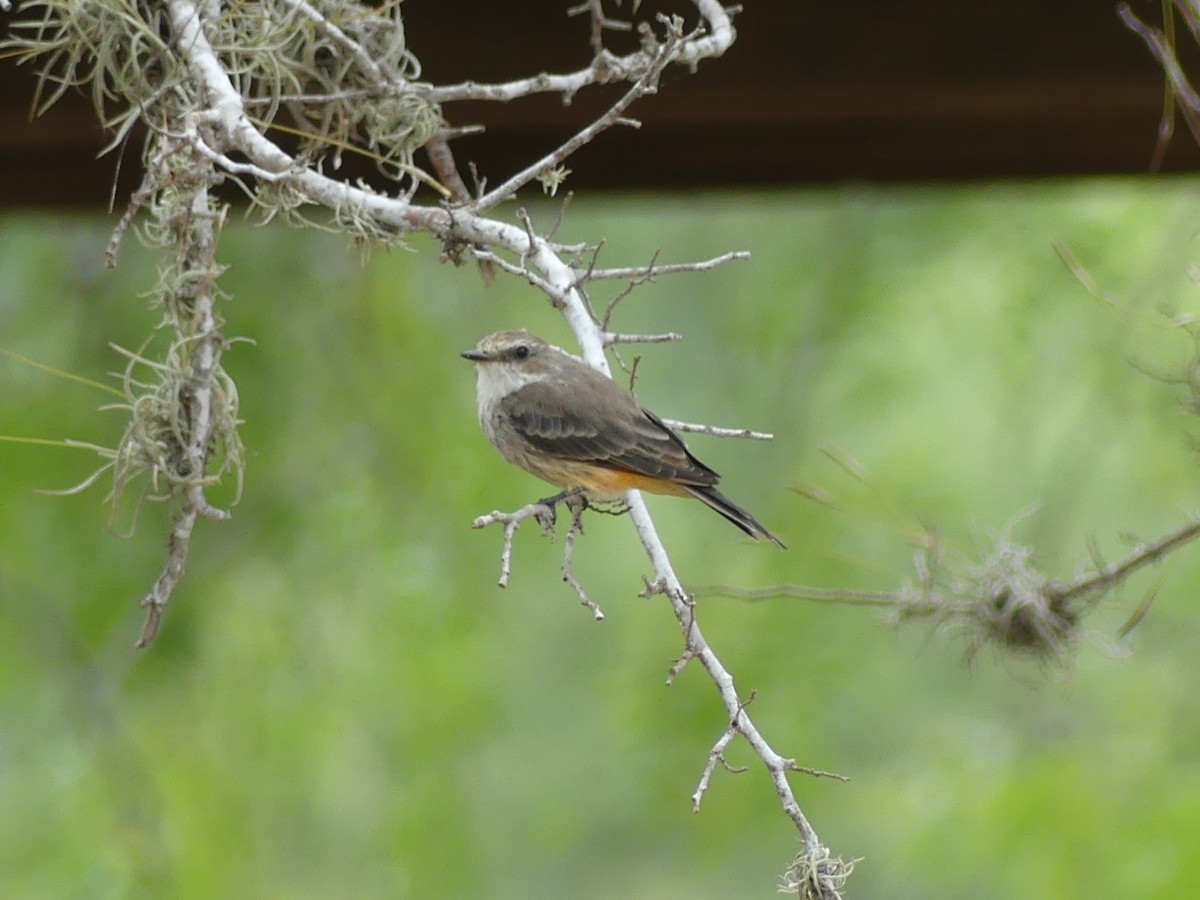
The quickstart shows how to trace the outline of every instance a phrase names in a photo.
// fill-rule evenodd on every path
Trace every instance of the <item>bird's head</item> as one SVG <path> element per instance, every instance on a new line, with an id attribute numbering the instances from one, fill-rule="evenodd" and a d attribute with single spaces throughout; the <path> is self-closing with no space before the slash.
<path id="1" fill-rule="evenodd" d="M 475 363 L 477 374 L 477 389 L 481 408 L 489 406 L 513 392 L 531 383 L 560 375 L 567 355 L 525 330 L 510 330 L 495 333 L 483 338 L 475 348 L 461 353 L 461 356 Z"/>
<path id="2" fill-rule="evenodd" d="M 475 348 L 462 352 L 460 356 L 477 364 L 480 368 L 501 367 L 533 373 L 544 370 L 554 351 L 552 347 L 539 338 L 524 330 L 508 330 L 494 333 L 483 338 Z"/>

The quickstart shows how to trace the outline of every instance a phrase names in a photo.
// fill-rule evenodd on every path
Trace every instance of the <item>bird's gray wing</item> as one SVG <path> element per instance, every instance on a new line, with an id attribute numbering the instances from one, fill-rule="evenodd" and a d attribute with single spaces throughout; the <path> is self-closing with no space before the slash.
<path id="1" fill-rule="evenodd" d="M 501 406 L 516 432 L 537 450 L 558 458 L 592 462 L 599 465 L 698 486 L 714 485 L 719 480 L 717 474 L 694 457 L 680 438 L 652 413 L 641 408 L 632 397 L 610 381 L 608 385 L 587 384 L 581 393 L 599 392 L 595 402 L 577 392 L 567 394 L 561 385 L 538 380 L 511 393 L 501 401 Z"/>

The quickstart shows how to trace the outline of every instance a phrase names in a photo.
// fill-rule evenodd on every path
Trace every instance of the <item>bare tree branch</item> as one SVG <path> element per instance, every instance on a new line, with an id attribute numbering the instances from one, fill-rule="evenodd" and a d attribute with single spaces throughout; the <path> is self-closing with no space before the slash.
<path id="1" fill-rule="evenodd" d="M 182 458 L 173 461 L 173 467 L 186 481 L 182 502 L 176 511 L 168 543 L 168 558 L 164 570 L 142 602 L 146 610 L 145 622 L 136 647 L 146 647 L 156 636 L 163 611 L 183 574 L 195 522 L 199 516 L 220 520 L 228 518 L 229 512 L 212 506 L 206 497 L 205 486 L 209 477 L 209 463 L 217 417 L 215 383 L 224 341 L 218 330 L 219 321 L 215 313 L 211 277 L 216 271 L 216 236 L 222 214 L 211 210 L 207 188 L 199 188 L 192 203 L 191 220 L 187 225 L 190 238 L 185 250 L 185 271 L 209 274 L 199 280 L 182 283 L 177 301 L 186 311 L 194 340 L 189 369 L 184 380 L 177 389 L 186 415 L 175 438 Z"/>
<path id="2" fill-rule="evenodd" d="M 304 0 L 282 0 L 280 1 L 312 22 L 318 31 L 324 35 L 345 52 L 371 81 L 381 86 L 393 84 L 398 87 L 404 87 L 404 81 L 387 69 L 385 65 L 377 61 L 356 41 L 352 39 L 320 12 Z"/>
<path id="3" fill-rule="evenodd" d="M 676 17 L 665 21 L 667 29 L 666 37 L 644 74 L 632 86 L 610 109 L 551 153 L 512 176 L 500 185 L 475 201 L 471 209 L 477 213 L 482 213 L 513 196 L 519 189 L 558 165 L 603 131 L 618 124 L 634 125 L 633 120 L 623 119 L 622 114 L 636 99 L 656 91 L 658 79 L 664 69 L 681 53 L 686 39 L 682 31 L 682 21 Z"/>
<path id="4" fill-rule="evenodd" d="M 284 84 L 257 83 L 231 28 L 238 12 L 211 0 L 167 0 L 124 23 L 137 30 L 139 46 L 173 48 L 160 83 L 134 86 L 136 104 L 101 118 L 121 134 L 139 117 L 149 125 L 158 147 L 176 147 L 165 175 L 198 174 L 207 188 L 224 177 L 241 184 L 267 218 L 279 214 L 294 222 L 333 228 L 368 243 L 396 244 L 408 232 L 425 232 L 440 238 L 445 256 L 456 260 L 468 249 L 480 259 L 530 281 L 561 310 L 587 363 L 611 377 L 604 346 L 619 337 L 595 320 L 582 291 L 576 257 L 585 247 L 567 248 L 537 233 L 526 215 L 517 224 L 483 215 L 535 180 L 556 171 L 570 155 L 610 126 L 635 124 L 625 113 L 634 100 L 656 91 L 664 68 L 720 56 L 735 41 L 730 12 L 717 0 L 692 0 L 703 24 L 686 34 L 681 19 L 661 19 L 661 37 L 643 25 L 641 50 L 619 58 L 603 49 L 603 32 L 612 25 L 596 1 L 585 6 L 593 18 L 592 64 L 567 75 L 542 75 L 494 85 L 469 83 L 439 87 L 409 81 L 374 51 L 371 35 L 354 16 L 331 18 L 315 0 L 277 0 L 296 14 L 277 24 L 300 43 L 316 32 L 324 55 L 333 55 L 333 76 L 308 66 L 304 77 Z M 438 167 L 450 187 L 430 184 L 457 202 L 443 206 L 413 203 L 420 173 L 409 161 L 412 149 L 394 136 L 412 136 L 415 148 L 431 144 L 445 125 L 435 104 L 472 99 L 506 101 L 532 93 L 557 92 L 567 101 L 584 86 L 625 81 L 631 86 L 609 110 L 561 146 L 468 203 L 445 158 Z M 706 765 L 705 788 L 727 745 L 740 735 L 763 764 L 784 812 L 801 834 L 807 896 L 836 898 L 849 865 L 833 858 L 799 807 L 787 776 L 800 767 L 774 750 L 747 711 L 732 676 L 709 643 L 639 494 L 631 491 L 625 501 L 654 573 L 646 591 L 665 595 L 682 630 L 684 650 L 673 674 L 689 660 L 697 660 L 714 684 L 730 726 Z M 201 515 L 222 515 L 205 500 L 213 432 L 229 415 L 211 391 L 222 347 L 210 289 L 196 293 L 197 326 L 189 346 L 191 379 L 202 383 L 181 403 L 180 458 L 197 480 L 183 485 L 164 572 L 146 599 L 147 619 L 141 643 L 152 640 L 168 597 L 181 577 L 194 524 Z M 356 136 L 384 149 L 383 156 L 407 182 L 392 195 L 334 177 L 316 148 L 346 148 Z M 500 584 L 509 582 L 514 534 L 520 522 L 534 516 L 546 528 L 547 506 L 533 503 L 514 513 L 494 512 L 475 521 L 475 527 L 504 523 Z M 290 108 L 314 133 L 298 132 L 307 145 L 294 156 L 266 135 L 283 98 L 294 100 Z M 675 271 L 704 271 L 745 254 L 728 254 L 707 262 L 598 271 L 591 265 L 587 279 L 626 277 L 636 284 Z M 562 573 L 584 606 L 601 615 L 570 568 L 580 521 L 575 514 L 567 533 Z M 96 58 L 93 46 L 69 46 L 68 73 L 59 84 L 85 80 L 74 69 Z M 389 16 L 390 39 L 403 37 L 396 8 L 387 4 L 380 10 L 362 7 L 362 17 Z M 30 53 L 63 58 L 53 36 L 30 41 Z M 344 125 L 349 101 L 370 105 L 370 113 Z M 328 210 L 329 222 L 314 221 L 304 214 L 311 208 Z M 95 70 L 94 76 L 128 75 L 130 67 Z M 189 235 L 182 246 L 206 247 L 204 236 Z M 307 98 L 319 98 L 316 112 L 306 118 Z M 246 113 L 249 103 L 266 117 L 262 122 Z M 401 43 L 391 43 L 406 64 L 410 59 Z M 264 70 L 280 64 L 273 55 Z"/>
<path id="5" fill-rule="evenodd" d="M 1200 533 L 1200 519 L 1193 519 L 1174 531 L 1153 542 L 1142 544 L 1118 564 L 1103 567 L 1090 575 L 1082 576 L 1069 584 L 1054 584 L 1053 591 L 1058 600 L 1064 604 L 1079 599 L 1092 605 L 1097 598 L 1124 581 L 1137 571 L 1149 565 L 1159 562 L 1168 555 L 1192 542 Z"/>
<path id="6" fill-rule="evenodd" d="M 1117 6 L 1117 12 L 1123 23 L 1142 38 L 1153 55 L 1162 67 L 1172 90 L 1181 102 L 1181 109 L 1195 139 L 1200 141 L 1200 97 L 1192 86 L 1181 66 L 1170 43 L 1162 32 L 1147 25 L 1138 18 L 1124 2 Z M 1186 9 L 1186 3 L 1179 8 Z"/>
<path id="7" fill-rule="evenodd" d="M 562 567 L 562 576 L 564 581 L 570 585 L 575 592 L 581 604 L 591 612 L 596 621 L 604 620 L 604 614 L 596 603 L 591 600 L 583 586 L 573 572 L 572 563 L 576 536 L 582 533 L 582 522 L 581 515 L 585 505 L 581 501 L 570 505 L 572 519 L 564 541 L 564 553 Z"/>
<path id="8" fill-rule="evenodd" d="M 572 73 L 555 75 L 547 73 L 497 84 L 481 84 L 471 81 L 455 85 L 432 87 L 425 92 L 429 99 L 438 103 L 472 100 L 506 102 L 536 93 L 559 93 L 567 103 L 582 89 L 594 85 L 611 83 L 615 81 L 637 81 L 652 64 L 653 55 L 643 49 L 622 57 L 616 57 L 602 50 L 589 66 Z M 736 36 L 729 12 L 721 6 L 719 0 L 693 0 L 705 23 L 708 33 L 689 40 L 675 58 L 675 62 L 692 66 L 704 59 L 719 57 L 733 42 Z"/>
<path id="9" fill-rule="evenodd" d="M 536 502 L 527 505 L 511 513 L 507 513 L 496 510 L 486 515 L 477 517 L 472 524 L 473 529 L 481 529 L 496 523 L 504 523 L 504 537 L 501 561 L 501 572 L 498 583 L 499 588 L 507 588 L 511 572 L 511 561 L 513 549 L 513 538 L 521 522 L 531 517 L 536 518 L 544 534 L 552 532 L 555 517 L 554 510 L 544 503 Z"/>
<path id="10" fill-rule="evenodd" d="M 630 334 L 605 331 L 603 337 L 605 345 L 610 346 L 621 344 L 644 343 L 666 343 L 682 341 L 684 336 L 675 332 L 671 332 L 656 334 Z"/>
<path id="11" fill-rule="evenodd" d="M 692 795 L 693 811 L 699 812 L 703 797 L 707 790 L 713 773 L 718 763 L 722 765 L 730 774 L 740 774 L 747 771 L 746 767 L 733 767 L 725 760 L 724 753 L 731 742 L 738 736 L 739 732 L 735 724 L 731 724 L 714 745 L 710 752 L 698 784 Z"/>
<path id="12" fill-rule="evenodd" d="M 604 53 L 603 34 L 605 30 L 622 31 L 628 32 L 633 29 L 632 23 L 621 20 L 610 19 L 604 12 L 602 6 L 602 0 L 586 0 L 584 2 L 567 10 L 568 17 L 587 13 L 591 21 L 590 41 L 594 56 L 598 58 Z"/>
<path id="13" fill-rule="evenodd" d="M 986 558 L 943 574 L 939 548 L 923 548 L 915 555 L 917 582 L 895 591 L 863 591 L 818 588 L 792 584 L 756 589 L 719 585 L 696 588 L 697 596 L 719 596 L 748 601 L 790 598 L 819 603 L 875 608 L 889 612 L 896 621 L 929 621 L 936 627 L 949 624 L 959 627 L 966 636 L 968 660 L 984 645 L 1065 664 L 1072 649 L 1078 645 L 1083 619 L 1104 597 L 1138 571 L 1163 561 L 1168 555 L 1191 544 L 1200 534 L 1200 517 L 1194 518 L 1155 541 L 1141 543 L 1120 562 L 1106 566 L 1093 551 L 1092 569 L 1067 582 L 1052 579 L 1030 566 L 1032 550 L 1012 543 L 1004 533 Z M 1152 590 L 1121 629 L 1123 637 L 1141 620 L 1154 596 Z"/>
<path id="14" fill-rule="evenodd" d="M 654 263 L 640 267 L 619 267 L 600 269 L 590 268 L 586 274 L 586 280 L 619 280 L 630 279 L 640 281 L 651 281 L 659 275 L 709 271 L 732 261 L 750 260 L 750 253 L 746 251 L 731 251 L 717 257 L 702 261 L 659 265 Z"/>
<path id="15" fill-rule="evenodd" d="M 774 439 L 774 434 L 741 428 L 732 428 L 684 422 L 672 419 L 663 419 L 664 423 L 676 431 L 705 434 L 710 436 L 738 438 L 763 441 L 769 441 Z"/>

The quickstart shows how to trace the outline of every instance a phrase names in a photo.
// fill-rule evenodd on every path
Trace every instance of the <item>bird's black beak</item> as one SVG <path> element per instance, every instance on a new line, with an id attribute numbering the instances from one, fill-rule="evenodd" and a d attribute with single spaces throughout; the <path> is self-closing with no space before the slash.
<path id="1" fill-rule="evenodd" d="M 488 353 L 477 348 L 475 348 L 462 352 L 460 355 L 465 359 L 475 362 L 489 361 L 494 358 Z"/>

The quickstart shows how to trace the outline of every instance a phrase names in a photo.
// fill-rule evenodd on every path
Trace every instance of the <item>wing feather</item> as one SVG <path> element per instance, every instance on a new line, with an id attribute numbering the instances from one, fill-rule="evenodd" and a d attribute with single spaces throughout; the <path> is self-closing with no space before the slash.
<path id="1" fill-rule="evenodd" d="M 509 394 L 500 403 L 516 432 L 535 449 L 560 459 L 591 462 L 599 465 L 698 486 L 709 486 L 717 483 L 719 476 L 691 454 L 682 440 L 655 415 L 639 406 L 634 398 L 606 378 L 607 385 L 589 384 L 591 390 L 602 391 L 603 403 L 579 403 L 577 396 L 566 394 L 561 385 L 545 381 L 532 382 Z"/>

